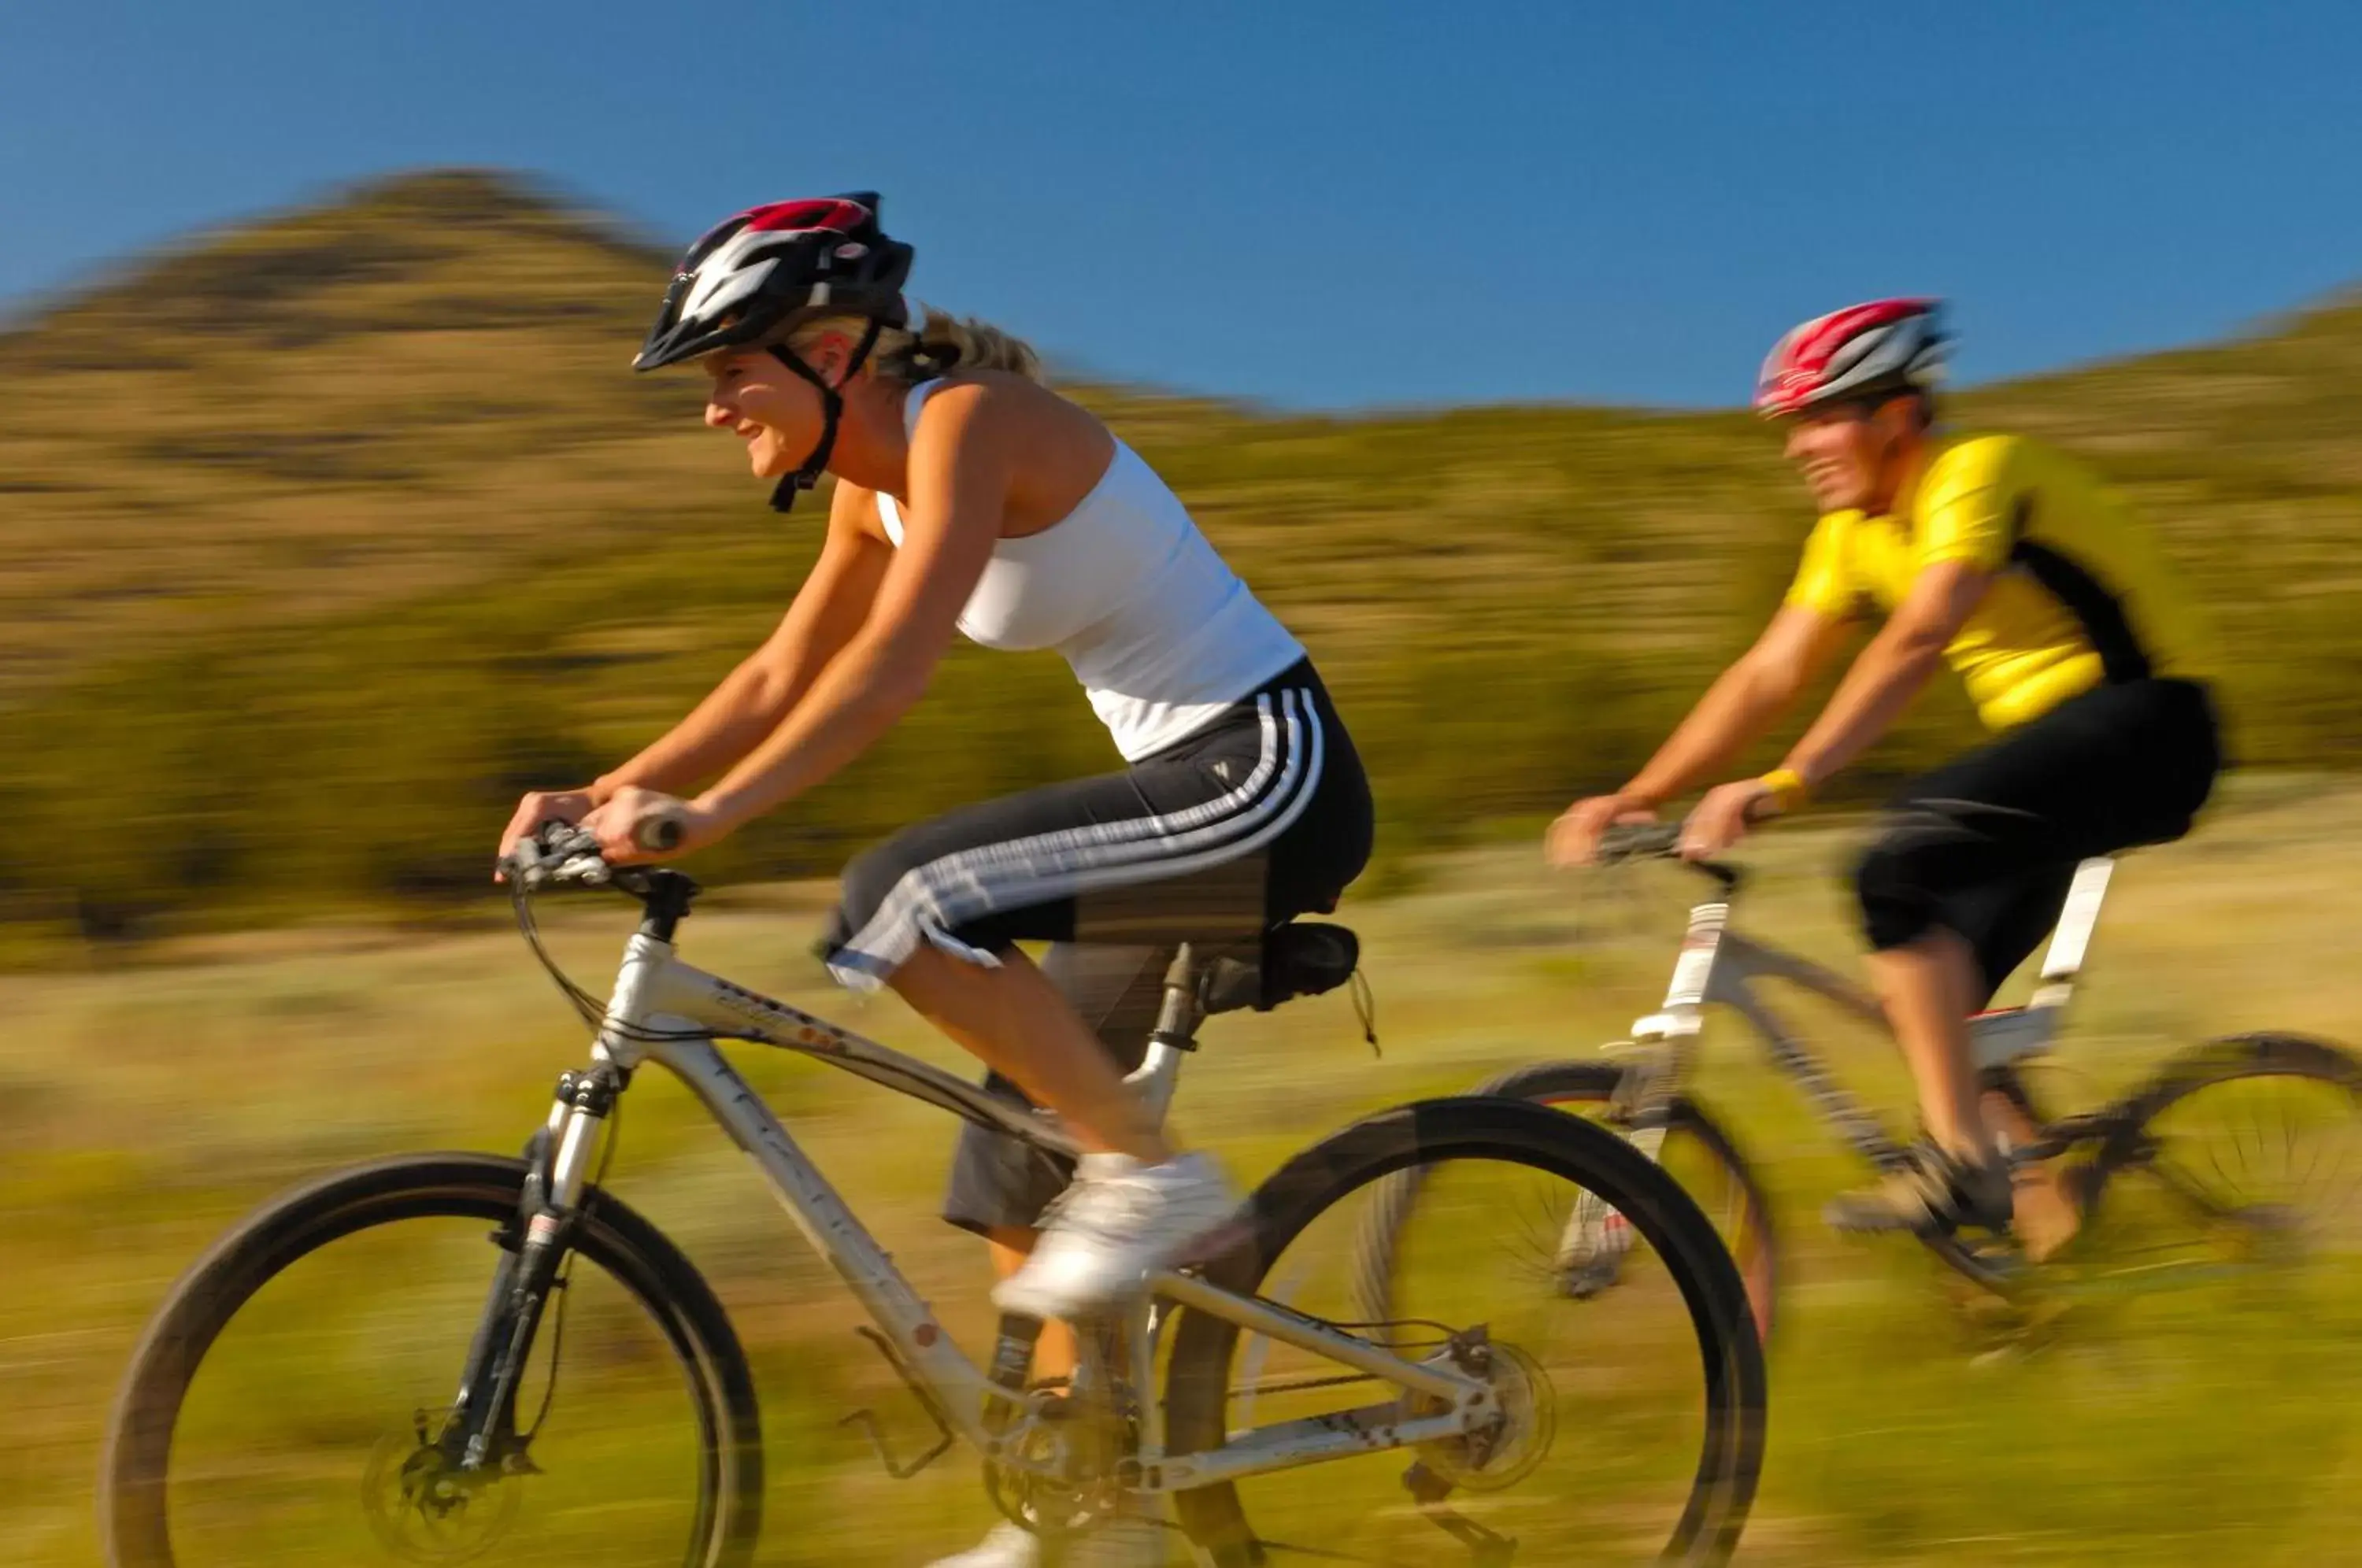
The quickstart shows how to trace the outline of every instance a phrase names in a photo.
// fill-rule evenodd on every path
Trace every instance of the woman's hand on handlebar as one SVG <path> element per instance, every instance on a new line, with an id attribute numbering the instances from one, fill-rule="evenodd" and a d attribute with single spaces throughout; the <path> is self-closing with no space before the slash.
<path id="1" fill-rule="evenodd" d="M 1707 859 L 1725 854 L 1743 839 L 1751 826 L 1781 814 L 1781 803 L 1772 787 L 1758 778 L 1721 785 L 1707 792 L 1684 820 L 1679 851 L 1687 859 Z"/>
<path id="2" fill-rule="evenodd" d="M 517 845 L 547 822 L 580 823 L 596 809 L 600 800 L 591 789 L 530 791 L 523 797 L 502 835 L 495 867 L 505 865 Z M 494 881 L 504 880 L 503 873 L 495 869 Z"/>
<path id="3" fill-rule="evenodd" d="M 1549 864 L 1563 870 L 1593 863 L 1602 838 L 1610 827 L 1618 823 L 1655 822 L 1655 812 L 1644 801 L 1619 793 L 1585 799 L 1572 805 L 1555 820 L 1546 833 L 1545 850 Z"/>
<path id="4" fill-rule="evenodd" d="M 579 821 L 597 836 L 602 856 L 613 866 L 657 861 L 686 854 L 725 836 L 730 825 L 699 805 L 657 790 L 624 785 Z"/>

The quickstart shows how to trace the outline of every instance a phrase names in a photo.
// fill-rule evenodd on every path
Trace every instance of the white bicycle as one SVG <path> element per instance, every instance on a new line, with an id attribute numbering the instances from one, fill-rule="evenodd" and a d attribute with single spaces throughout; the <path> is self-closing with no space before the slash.
<path id="1" fill-rule="evenodd" d="M 1155 1275 L 1138 1308 L 1078 1326 L 1083 1361 L 1071 1381 L 1037 1387 L 1026 1376 L 1038 1322 L 1004 1318 L 988 1370 L 966 1355 L 714 1042 L 728 1038 L 789 1048 L 1059 1154 L 1074 1152 L 1062 1131 L 950 1075 L 680 962 L 673 944 L 698 887 L 676 869 L 611 867 L 579 830 L 548 827 L 508 866 L 522 931 L 595 1031 L 588 1066 L 567 1073 L 522 1158 L 453 1153 L 394 1158 L 326 1176 L 270 1202 L 220 1240 L 175 1286 L 138 1347 L 111 1426 L 100 1491 L 107 1558 L 120 1568 L 374 1562 L 679 1562 L 712 1568 L 753 1560 L 765 1506 L 764 1462 L 753 1375 L 717 1297 L 680 1249 L 602 1185 L 621 1105 L 640 1066 L 669 1069 L 756 1167 L 875 1326 L 859 1330 L 916 1397 L 941 1440 L 911 1463 L 877 1450 L 899 1476 L 964 1441 L 981 1455 L 996 1505 L 1065 1552 L 1116 1513 L 1171 1515 L 1204 1563 L 1242 1568 L 1296 1546 L 1332 1559 L 1430 1562 L 1441 1548 L 1491 1568 L 1540 1531 L 1545 1561 L 1568 1561 L 1558 1537 L 1579 1534 L 1595 1560 L 1722 1561 L 1741 1531 L 1760 1467 L 1765 1373 L 1742 1282 L 1713 1226 L 1674 1182 L 1617 1135 L 1538 1106 L 1492 1097 L 1429 1099 L 1355 1122 L 1297 1156 L 1258 1189 L 1206 1255 Z M 1205 1014 L 1334 988 L 1352 973 L 1356 944 L 1341 926 L 1281 925 L 1243 952 L 1180 949 L 1139 1086 L 1162 1106 Z M 1388 1321 L 1352 1321 L 1312 1279 L 1310 1238 L 1352 1232 L 1362 1194 L 1414 1167 L 1442 1225 L 1424 1253 L 1408 1237 Z M 1627 1278 L 1660 1284 L 1621 1330 L 1552 1337 L 1530 1283 L 1586 1196 L 1629 1221 Z M 544 952 L 531 917 L 532 896 L 556 887 L 604 887 L 638 900 L 644 914 L 606 1000 L 576 988 Z M 1521 1506 L 1500 1501 L 1553 1460 L 1561 1474 Z M 1633 1435 L 1664 1417 L 1675 1437 L 1649 1459 Z"/>

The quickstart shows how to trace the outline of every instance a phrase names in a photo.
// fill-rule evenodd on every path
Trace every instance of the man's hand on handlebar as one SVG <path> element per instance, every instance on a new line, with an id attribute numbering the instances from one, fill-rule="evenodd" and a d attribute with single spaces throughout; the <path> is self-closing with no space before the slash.
<path id="1" fill-rule="evenodd" d="M 1646 802 L 1619 793 L 1580 800 L 1560 815 L 1546 832 L 1545 856 L 1553 867 L 1568 869 L 1597 862 L 1603 838 L 1618 825 L 1654 823 L 1654 812 Z"/>
<path id="2" fill-rule="evenodd" d="M 1707 792 L 1683 821 L 1678 849 L 1683 857 L 1699 861 L 1725 854 L 1744 838 L 1750 827 L 1782 813 L 1779 797 L 1763 779 L 1752 778 L 1721 785 Z"/>
<path id="3" fill-rule="evenodd" d="M 1716 858 L 1744 837 L 1749 828 L 1783 813 L 1780 800 L 1769 784 L 1760 779 L 1727 784 L 1710 791 L 1681 823 L 1666 823 L 1617 797 L 1601 797 L 1578 802 L 1552 824 L 1548 840 L 1550 857 L 1555 866 L 1595 865 L 1609 866 L 1647 859 L 1680 858 L 1735 887 L 1738 873 Z"/>

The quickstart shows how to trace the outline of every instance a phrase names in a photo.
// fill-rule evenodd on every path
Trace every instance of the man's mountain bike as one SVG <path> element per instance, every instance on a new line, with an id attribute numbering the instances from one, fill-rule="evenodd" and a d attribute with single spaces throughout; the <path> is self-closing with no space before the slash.
<path id="1" fill-rule="evenodd" d="M 1985 1110 L 2018 1178 L 2017 1219 L 2010 1236 L 1926 1235 L 1923 1243 L 1960 1275 L 1994 1292 L 2166 1287 L 2326 1255 L 2362 1262 L 2361 1162 L 2362 1059 L 2333 1043 L 2267 1032 L 2216 1039 L 2182 1050 L 2127 1093 L 2094 1110 L 2058 1115 L 2043 1104 L 2025 1070 L 2054 1044 L 2114 869 L 2101 857 L 2078 867 L 2029 1004 L 1980 1014 L 1970 1021 Z M 1908 1153 L 1758 995 L 1760 981 L 1784 980 L 1883 1029 L 1877 1000 L 1838 974 L 1729 927 L 1743 872 L 1725 863 L 1683 861 L 1714 886 L 1691 912 L 1663 1006 L 1595 1058 L 1533 1064 L 1492 1079 L 1475 1092 L 1544 1104 L 1612 1130 L 1650 1158 L 1674 1170 L 1716 1220 L 1745 1277 L 1760 1330 L 1768 1336 L 1774 1314 L 1780 1251 L 1765 1191 L 1738 1143 L 1689 1089 L 1706 1009 L 1726 1005 L 1754 1029 L 1776 1068 L 1798 1084 L 1828 1132 L 1879 1172 L 1901 1165 Z M 1619 1286 L 1630 1224 L 1611 1201 L 1589 1195 L 1580 1202 L 1555 1246 L 1551 1287 L 1570 1298 L 1599 1298 Z M 1424 1176 L 1415 1168 L 1386 1178 L 1366 1210 L 1356 1289 L 1365 1312 L 1384 1317 L 1400 1261 L 1397 1242 L 1423 1202 Z M 1678 857 L 1675 824 L 1629 824 L 1610 831 L 1598 854 L 1602 864 Z"/>

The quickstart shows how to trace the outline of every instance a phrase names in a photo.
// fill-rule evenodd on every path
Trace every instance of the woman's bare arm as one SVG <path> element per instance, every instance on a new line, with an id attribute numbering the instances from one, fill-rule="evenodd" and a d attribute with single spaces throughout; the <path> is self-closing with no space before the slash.
<path id="1" fill-rule="evenodd" d="M 855 638 L 869 617 L 895 552 L 867 526 L 876 504 L 872 492 L 840 481 L 834 491 L 823 549 L 776 631 L 668 733 L 593 784 L 591 795 L 601 802 L 626 785 L 678 794 L 732 767 L 777 729 L 832 660 Z"/>

